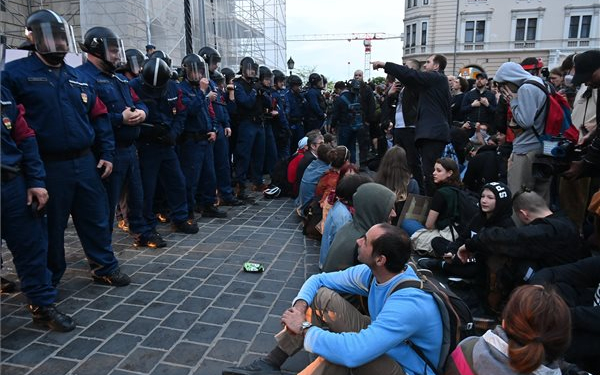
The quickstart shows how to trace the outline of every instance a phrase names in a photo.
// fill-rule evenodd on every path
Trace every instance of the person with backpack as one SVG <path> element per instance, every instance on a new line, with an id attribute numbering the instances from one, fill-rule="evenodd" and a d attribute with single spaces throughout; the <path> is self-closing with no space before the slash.
<path id="1" fill-rule="evenodd" d="M 433 250 L 431 244 L 432 239 L 442 237 L 448 240 L 455 240 L 471 218 L 477 213 L 476 203 L 468 200 L 467 193 L 462 188 L 458 166 L 456 162 L 449 158 L 439 158 L 434 165 L 433 180 L 437 188 L 433 196 L 425 225 L 413 219 L 404 220 L 401 225 L 411 236 L 415 252 L 424 256 L 433 256 Z"/>
<path id="2" fill-rule="evenodd" d="M 508 127 L 514 132 L 513 150 L 508 163 L 507 180 L 511 191 L 516 192 L 525 187 L 536 192 L 544 198 L 547 203 L 550 199 L 550 177 L 534 176 L 532 169 L 535 156 L 543 152 L 543 145 L 539 138 L 544 132 L 546 115 L 542 112 L 548 99 L 546 92 L 538 87 L 535 83 L 543 85 L 543 81 L 540 77 L 534 76 L 528 72 L 520 65 L 514 62 L 506 62 L 500 66 L 494 78 L 503 97 L 509 104 L 512 115 L 512 120 Z M 536 82 L 530 84 L 526 82 Z"/>
<path id="3" fill-rule="evenodd" d="M 485 375 L 490 374 L 501 375 L 533 374 L 560 375 L 559 360 L 569 347 L 571 320 L 568 306 L 555 291 L 539 286 L 526 285 L 516 289 L 504 309 L 502 325 L 488 331 L 481 337 L 469 337 L 462 341 L 449 357 L 446 364 L 445 375 Z"/>
<path id="4" fill-rule="evenodd" d="M 313 275 L 304 283 L 293 303 L 282 315 L 283 330 L 275 336 L 278 345 L 265 357 L 258 359 L 246 366 L 223 369 L 223 375 L 280 374 L 281 365 L 291 356 L 303 348 L 319 357 L 301 373 L 326 374 L 345 374 L 351 372 L 357 374 L 389 374 L 393 375 L 416 374 L 434 374 L 439 364 L 446 360 L 441 358 L 444 330 L 440 310 L 433 295 L 416 287 L 407 287 L 394 291 L 401 282 L 419 282 L 418 274 L 407 264 L 411 253 L 411 242 L 406 233 L 398 227 L 387 224 L 377 224 L 356 241 L 358 248 L 358 257 L 362 264 L 337 272 Z M 337 293 L 345 292 L 368 296 L 369 316 L 362 314 Z M 431 363 L 436 369 L 432 369 L 427 363 Z"/>
<path id="5" fill-rule="evenodd" d="M 356 147 L 357 137 L 364 127 L 363 112 L 361 105 L 360 88 L 360 81 L 352 79 L 342 89 L 342 90 L 337 100 L 333 102 L 332 126 L 336 131 L 339 145 L 346 146 L 350 151 L 350 160 L 352 164 L 356 163 L 357 152 Z"/>

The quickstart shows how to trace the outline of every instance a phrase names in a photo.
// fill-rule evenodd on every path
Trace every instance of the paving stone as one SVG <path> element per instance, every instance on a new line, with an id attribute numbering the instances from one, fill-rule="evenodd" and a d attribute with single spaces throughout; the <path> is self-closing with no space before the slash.
<path id="1" fill-rule="evenodd" d="M 188 366 L 192 367 L 197 365 L 208 348 L 208 346 L 187 342 L 182 342 L 174 346 L 170 352 L 165 358 L 164 361 L 166 362 Z"/>
<path id="2" fill-rule="evenodd" d="M 229 264 L 225 264 L 221 266 L 215 271 L 215 273 L 227 275 L 234 277 L 237 273 L 241 272 L 241 267 L 234 265 Z"/>
<path id="3" fill-rule="evenodd" d="M 110 310 L 121 302 L 124 298 L 119 298 L 117 297 L 104 295 L 96 299 L 88 304 L 86 308 L 90 309 L 106 311 Z"/>
<path id="4" fill-rule="evenodd" d="M 275 346 L 276 342 L 272 334 L 264 333 L 260 333 L 255 336 L 254 340 L 249 348 L 251 352 L 264 354 L 268 354 Z"/>
<path id="5" fill-rule="evenodd" d="M 123 332 L 133 334 L 145 336 L 157 326 L 160 324 L 160 320 L 141 317 L 137 317 L 131 322 L 122 330 Z"/>
<path id="6" fill-rule="evenodd" d="M 175 311 L 168 316 L 161 324 L 161 326 L 177 329 L 185 330 L 189 329 L 192 325 L 194 323 L 198 320 L 199 314 L 190 313 L 186 312 L 179 312 Z"/>
<path id="7" fill-rule="evenodd" d="M 167 290 L 156 299 L 156 301 L 164 302 L 168 303 L 179 304 L 189 296 L 190 292 L 185 291 L 171 290 Z"/>
<path id="8" fill-rule="evenodd" d="M 83 327 L 87 327 L 97 321 L 102 316 L 106 313 L 105 312 L 87 309 L 84 308 L 79 310 L 76 314 L 72 315 L 73 320 L 74 319 L 78 326 Z"/>
<path id="9" fill-rule="evenodd" d="M 191 292 L 195 290 L 200 286 L 201 282 L 200 280 L 193 278 L 183 277 L 179 279 L 179 280 L 172 284 L 171 289 L 175 289 L 180 290 L 189 291 Z"/>
<path id="10" fill-rule="evenodd" d="M 111 354 L 126 355 L 134 349 L 142 339 L 141 337 L 119 333 L 106 342 L 99 350 L 99 352 Z"/>
<path id="11" fill-rule="evenodd" d="M 8 358 L 7 362 L 9 363 L 32 367 L 36 365 L 42 360 L 48 357 L 57 350 L 57 347 L 44 344 L 32 343 L 32 344 L 24 348 L 20 351 L 9 358 Z"/>
<path id="12" fill-rule="evenodd" d="M 233 313 L 234 310 L 211 307 L 206 310 L 206 312 L 200 317 L 200 321 L 207 323 L 222 325 L 226 323 L 229 319 Z"/>
<path id="13" fill-rule="evenodd" d="M 185 299 L 178 309 L 183 311 L 187 311 L 197 313 L 203 312 L 210 304 L 212 300 L 205 298 L 193 297 L 189 297 Z"/>
<path id="14" fill-rule="evenodd" d="M 134 372 L 149 373 L 159 361 L 160 361 L 164 354 L 164 352 L 152 349 L 142 348 L 136 349 L 129 355 L 120 363 L 119 368 L 125 370 Z"/>
<path id="15" fill-rule="evenodd" d="M 23 375 L 27 373 L 31 369 L 27 368 L 14 366 L 3 363 L 1 364 L 0 365 L 0 374 L 7 375 Z"/>
<path id="16" fill-rule="evenodd" d="M 6 316 L 0 320 L 0 331 L 3 337 L 17 329 L 22 327 L 27 324 L 31 321 L 31 319 L 11 316 Z"/>
<path id="17" fill-rule="evenodd" d="M 257 291 L 274 293 L 278 293 L 284 288 L 285 284 L 283 281 L 268 280 L 264 279 L 257 283 L 255 289 Z"/>
<path id="18" fill-rule="evenodd" d="M 113 368 L 124 358 L 116 356 L 101 354 L 101 353 L 94 354 L 73 371 L 72 375 L 104 375 L 108 372 L 106 371 Z"/>
<path id="19" fill-rule="evenodd" d="M 192 327 L 184 337 L 185 340 L 202 343 L 210 344 L 219 333 L 222 327 L 218 326 L 201 323 L 195 323 Z"/>
<path id="20" fill-rule="evenodd" d="M 193 375 L 214 375 L 221 374 L 224 368 L 232 365 L 232 363 L 206 359 L 202 361 L 199 367 Z"/>
<path id="21" fill-rule="evenodd" d="M 108 290 L 110 288 L 107 286 L 102 286 L 94 284 L 86 287 L 80 291 L 74 294 L 74 297 L 84 299 L 88 299 L 92 300 L 97 298 Z"/>
<path id="22" fill-rule="evenodd" d="M 115 307 L 114 309 L 104 316 L 104 319 L 120 321 L 128 321 L 134 316 L 143 308 L 142 306 L 121 304 Z"/>
<path id="23" fill-rule="evenodd" d="M 81 334 L 82 336 L 106 339 L 115 333 L 119 329 L 121 328 L 123 324 L 122 322 L 118 322 L 103 320 L 99 320 L 91 325 L 88 329 L 84 330 Z"/>
<path id="24" fill-rule="evenodd" d="M 136 272 L 135 274 L 131 275 L 132 284 L 142 285 L 153 279 L 156 275 L 152 273 Z"/>
<path id="25" fill-rule="evenodd" d="M 189 270 L 185 275 L 187 277 L 199 279 L 206 279 L 213 271 L 214 273 L 214 269 L 212 269 L 201 267 L 194 267 Z"/>
<path id="26" fill-rule="evenodd" d="M 156 278 L 160 279 L 171 280 L 176 280 L 180 278 L 186 271 L 187 270 L 180 270 L 182 269 L 177 270 L 168 268 L 157 275 L 156 274 Z"/>
<path id="27" fill-rule="evenodd" d="M 43 343 L 57 345 L 61 346 L 67 343 L 77 336 L 83 331 L 83 327 L 76 327 L 75 329 L 69 332 L 65 332 L 49 331 L 42 336 L 36 341 Z M 4 347 L 4 342 L 2 344 Z"/>
<path id="28" fill-rule="evenodd" d="M 260 306 L 243 305 L 235 316 L 235 319 L 250 321 L 255 322 L 261 322 L 268 313 L 269 308 Z"/>
<path id="29" fill-rule="evenodd" d="M 167 289 L 172 285 L 172 281 L 162 280 L 151 280 L 143 286 L 142 285 L 141 289 L 147 291 L 161 292 Z"/>
<path id="30" fill-rule="evenodd" d="M 223 288 L 222 286 L 212 285 L 203 284 L 192 293 L 192 296 L 198 297 L 202 297 L 212 299 L 216 298 L 221 292 L 222 292 Z"/>
<path id="31" fill-rule="evenodd" d="M 251 323 L 239 321 L 231 321 L 225 330 L 222 335 L 225 338 L 229 338 L 237 340 L 251 342 L 255 336 L 255 334 L 260 325 Z"/>
<path id="32" fill-rule="evenodd" d="M 249 295 L 247 299 L 247 303 L 265 306 L 271 306 L 276 298 L 277 295 L 273 293 L 268 293 L 264 292 L 254 291 Z"/>
<path id="33" fill-rule="evenodd" d="M 2 338 L 2 348 L 10 350 L 20 350 L 28 345 L 39 337 L 44 333 L 37 331 L 21 328 L 14 331 L 7 336 Z"/>
<path id="34" fill-rule="evenodd" d="M 57 356 L 69 358 L 74 359 L 83 359 L 97 347 L 104 343 L 100 340 L 89 339 L 81 338 L 77 338 L 71 342 L 57 353 Z"/>
<path id="35" fill-rule="evenodd" d="M 142 291 L 137 291 L 129 298 L 125 300 L 125 303 L 135 305 L 143 305 L 143 306 L 147 305 L 157 297 L 159 296 L 159 293 Z"/>
<path id="36" fill-rule="evenodd" d="M 190 373 L 191 369 L 191 368 L 182 367 L 170 365 L 168 364 L 160 363 L 150 375 L 186 375 Z"/>
<path id="37" fill-rule="evenodd" d="M 167 316 L 172 310 L 176 308 L 176 305 L 172 304 L 168 304 L 159 302 L 153 302 L 139 314 L 142 316 L 147 316 L 157 318 L 163 318 Z"/>
<path id="38" fill-rule="evenodd" d="M 243 295 L 245 296 L 249 294 L 254 288 L 255 284 L 251 283 L 241 282 L 237 282 L 233 283 L 227 287 L 226 292 L 230 293 Z"/>
<path id="39" fill-rule="evenodd" d="M 226 294 L 224 293 L 217 297 L 214 301 L 212 305 L 217 307 L 230 308 L 236 308 L 240 306 L 244 299 L 242 296 L 233 294 Z"/>
<path id="40" fill-rule="evenodd" d="M 197 261 L 193 260 L 184 259 L 181 259 L 171 264 L 171 268 L 188 270 L 190 269 L 196 265 Z"/>
<path id="41" fill-rule="evenodd" d="M 44 362 L 34 370 L 28 374 L 33 375 L 50 375 L 48 374 L 57 375 L 61 375 L 66 374 L 74 367 L 79 363 L 77 362 L 54 358 L 50 358 Z"/>
<path id="42" fill-rule="evenodd" d="M 218 340 L 214 347 L 208 352 L 208 357 L 221 360 L 230 360 L 240 353 L 245 351 L 248 345 L 248 344 L 243 342 L 226 339 Z"/>

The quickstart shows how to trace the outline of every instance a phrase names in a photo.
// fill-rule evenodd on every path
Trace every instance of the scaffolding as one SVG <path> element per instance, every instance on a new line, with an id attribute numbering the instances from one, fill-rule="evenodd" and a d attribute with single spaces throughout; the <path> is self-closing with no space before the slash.
<path id="1" fill-rule="evenodd" d="M 82 35 L 90 28 L 96 26 L 109 27 L 123 39 L 126 48 L 137 48 L 143 50 L 145 45 L 150 43 L 169 54 L 175 66 L 179 65 L 186 52 L 186 37 L 191 33 L 191 38 L 187 38 L 188 46 L 191 39 L 191 48 L 195 53 L 205 44 L 217 49 L 222 55 L 222 66 L 237 67 L 244 56 L 250 56 L 262 64 L 285 71 L 286 63 L 286 0 L 93 0 L 6 0 L 6 11 L 0 11 L 2 30 L 9 38 L 8 45 L 17 46 L 24 41 L 23 27 L 28 14 L 36 10 L 46 8 L 52 9 L 63 16 L 74 29 L 76 39 L 82 40 Z M 190 27 L 186 30 L 186 16 Z"/>

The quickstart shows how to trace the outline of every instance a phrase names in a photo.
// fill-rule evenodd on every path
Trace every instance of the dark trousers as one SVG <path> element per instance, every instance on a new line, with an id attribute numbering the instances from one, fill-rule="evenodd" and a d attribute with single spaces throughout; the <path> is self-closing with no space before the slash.
<path id="1" fill-rule="evenodd" d="M 350 152 L 350 162 L 354 164 L 356 161 L 357 152 L 356 147 L 356 143 L 358 136 L 359 130 L 353 130 L 351 126 L 347 125 L 342 125 L 337 128 L 338 144 L 339 145 L 347 147 Z M 362 161 L 362 148 L 360 158 Z M 361 162 L 361 168 L 363 165 Z"/>
<path id="2" fill-rule="evenodd" d="M 262 176 L 265 154 L 265 132 L 264 125 L 245 120 L 240 122 L 238 130 L 238 136 L 235 154 L 235 164 L 236 178 L 239 183 L 244 185 L 251 169 L 252 175 L 250 176 L 252 181 L 255 185 L 261 185 L 263 181 Z"/>
<path id="3" fill-rule="evenodd" d="M 425 186 L 425 194 L 432 197 L 436 188 L 432 176 L 436 160 L 440 158 L 442 155 L 447 142 L 434 140 L 422 139 L 416 142 L 416 146 L 420 156 L 424 176 Z"/>
<path id="4" fill-rule="evenodd" d="M 231 184 L 231 169 L 229 147 L 229 140 L 225 137 L 223 128 L 220 124 L 217 129 L 217 137 L 214 143 L 213 150 L 214 148 L 214 165 L 217 187 L 222 200 L 226 201 L 230 201 L 234 199 L 233 190 Z"/>
<path id="5" fill-rule="evenodd" d="M 66 269 L 64 242 L 64 234 L 70 214 L 74 225 L 93 274 L 100 276 L 112 273 L 118 266 L 118 262 L 114 255 L 111 244 L 111 232 L 109 226 L 109 211 L 107 194 L 96 166 L 96 160 L 91 153 L 75 159 L 63 161 L 48 161 L 44 163 L 47 175 L 46 184 L 50 198 L 47 205 L 48 221 L 48 267 L 52 273 L 52 281 L 54 285 L 58 284 Z"/>
<path id="6" fill-rule="evenodd" d="M 214 166 L 214 153 L 213 144 L 206 140 L 198 141 L 188 139 L 178 146 L 179 154 L 179 158 L 181 167 L 185 181 L 186 196 L 188 212 L 188 217 L 193 217 L 193 211 L 196 203 L 201 206 L 213 205 L 216 200 L 216 180 Z"/>
<path id="7" fill-rule="evenodd" d="M 406 152 L 408 165 L 414 178 L 418 182 L 420 194 L 425 194 L 425 188 L 423 176 L 423 169 L 421 165 L 421 161 L 415 143 L 415 127 L 407 127 L 405 128 L 394 128 L 393 132 L 394 140 L 394 144 L 404 148 L 405 152 Z"/>
<path id="8" fill-rule="evenodd" d="M 173 223 L 180 223 L 188 219 L 188 211 L 185 184 L 185 179 L 181 170 L 178 158 L 173 146 L 163 145 L 151 143 L 142 143 L 138 147 L 143 190 L 144 192 L 144 205 L 143 212 L 146 220 L 154 231 L 156 227 L 157 221 L 153 211 L 154 196 L 158 182 L 162 185 L 170 210 L 170 218 Z"/>
<path id="9" fill-rule="evenodd" d="M 21 290 L 33 305 L 45 306 L 54 303 L 57 293 L 51 282 L 52 273 L 47 269 L 47 241 L 46 230 L 43 219 L 34 217 L 26 204 L 27 198 L 25 180 L 21 175 L 9 181 L 1 183 L 1 226 L 2 236 L 13 256 L 13 260 L 20 283 Z"/>
<path id="10" fill-rule="evenodd" d="M 113 165 L 113 170 L 111 174 L 105 181 L 108 196 L 109 208 L 109 226 L 112 232 L 114 221 L 116 208 L 119 203 L 124 191 L 127 190 L 127 210 L 126 215 L 129 225 L 131 233 L 137 235 L 147 234 L 152 228 L 147 223 L 143 216 L 143 193 L 139 162 L 135 145 L 127 147 L 116 147 Z"/>
<path id="11" fill-rule="evenodd" d="M 265 126 L 265 145 L 264 168 L 263 172 L 270 174 L 271 176 L 275 165 L 278 159 L 278 155 L 277 146 L 273 131 L 273 126 L 269 124 Z"/>

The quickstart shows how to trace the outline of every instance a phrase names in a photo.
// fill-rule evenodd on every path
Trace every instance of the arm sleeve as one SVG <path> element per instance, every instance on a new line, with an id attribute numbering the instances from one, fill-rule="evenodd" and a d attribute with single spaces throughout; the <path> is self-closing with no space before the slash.
<path id="1" fill-rule="evenodd" d="M 95 101 L 90 114 L 90 121 L 94 129 L 96 137 L 96 144 L 99 148 L 101 159 L 111 162 L 113 161 L 113 155 L 115 148 L 115 142 L 112 127 L 108 115 L 107 108 L 98 96 L 94 95 Z"/>
<path id="2" fill-rule="evenodd" d="M 25 110 L 23 105 L 17 105 L 17 118 L 12 131 L 12 135 L 18 148 L 23 152 L 23 157 L 22 161 L 27 188 L 41 187 L 45 187 L 45 170 L 40 157 L 34 131 L 29 127 L 25 119 Z"/>
<path id="3" fill-rule="evenodd" d="M 307 94 L 307 98 L 309 107 L 316 113 L 318 118 L 320 119 L 324 118 L 324 114 L 319 104 L 317 96 L 315 90 L 309 90 Z"/>
<path id="4" fill-rule="evenodd" d="M 241 108 L 248 110 L 252 109 L 255 106 L 257 98 L 257 93 L 255 89 L 252 89 L 249 94 L 244 90 L 243 85 L 236 83 L 235 86 L 235 98 L 236 104 Z"/>
<path id="5" fill-rule="evenodd" d="M 417 86 L 429 86 L 431 81 L 432 74 L 436 74 L 438 73 L 424 72 L 415 70 L 402 65 L 394 64 L 396 63 L 386 62 L 384 69 L 386 73 L 390 74 L 406 85 Z"/>
<path id="6" fill-rule="evenodd" d="M 524 129 L 531 129 L 534 125 L 536 112 L 544 105 L 546 98 L 545 93 L 538 87 L 532 84 L 522 84 L 518 91 L 518 96 L 511 100 L 510 105 L 514 120 L 518 125 Z M 543 112 L 542 114 L 539 116 L 543 116 Z"/>

